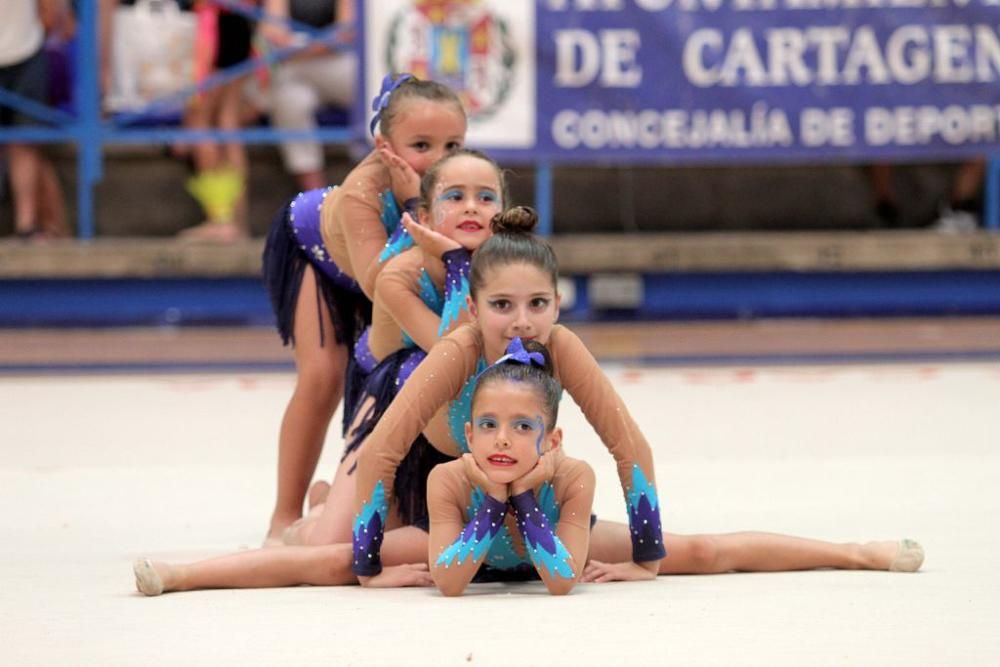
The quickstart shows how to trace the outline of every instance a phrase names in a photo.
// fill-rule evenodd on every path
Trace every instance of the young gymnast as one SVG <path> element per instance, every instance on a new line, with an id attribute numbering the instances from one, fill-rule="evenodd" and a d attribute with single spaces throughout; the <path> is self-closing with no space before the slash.
<path id="1" fill-rule="evenodd" d="M 529 233 L 536 220 L 522 209 L 499 217 L 494 236 L 475 252 L 470 280 L 471 313 L 476 320 L 440 340 L 413 374 L 361 450 L 383 454 L 371 445 L 378 436 L 412 442 L 428 414 L 435 413 L 436 430 L 427 437 L 437 448 L 450 433 L 449 424 L 459 422 L 465 440 L 465 423 L 471 420 L 471 391 L 455 406 L 446 405 L 449 397 L 460 395 L 471 365 L 474 378 L 486 365 L 463 360 L 467 352 L 477 359 L 483 349 L 492 361 L 502 356 L 510 340 L 518 336 L 548 345 L 556 376 L 579 404 L 599 434 L 613 433 L 619 446 L 628 440 L 619 433 L 636 429 L 616 394 L 612 399 L 612 423 L 610 428 L 599 419 L 605 407 L 591 392 L 610 384 L 577 336 L 557 324 L 556 262 L 547 244 Z M 838 544 L 770 533 L 746 532 L 718 535 L 678 535 L 666 533 L 645 541 L 665 544 L 669 555 L 650 568 L 646 562 L 637 563 L 630 526 L 598 520 L 591 531 L 587 560 L 580 582 L 648 579 L 660 574 L 710 574 L 737 571 L 780 571 L 824 568 L 917 571 L 923 562 L 923 548 L 909 540 Z M 134 565 L 137 588 L 147 596 L 175 590 L 286 586 L 302 584 L 343 585 L 359 581 L 352 572 L 357 558 L 351 542 L 313 546 L 294 546 L 246 551 L 182 566 L 139 559 Z M 386 528 L 381 543 L 381 573 L 361 580 L 368 586 L 432 585 L 427 566 L 429 544 L 428 533 L 417 525 L 403 526 L 396 512 L 383 509 L 384 515 L 372 513 L 369 523 L 377 516 Z M 627 504 L 638 517 L 659 505 L 648 489 L 636 489 Z M 393 461 L 401 460 L 400 446 L 389 452 Z M 424 404 L 422 394 L 433 392 L 432 405 Z M 445 386 L 444 398 L 438 398 L 437 381 Z M 445 409 L 433 409 L 436 401 Z"/>
<path id="2" fill-rule="evenodd" d="M 277 496 L 265 544 L 279 542 L 282 532 L 302 514 L 303 499 L 321 452 L 330 420 L 345 392 L 348 363 L 355 342 L 370 318 L 370 305 L 376 277 L 387 260 L 413 244 L 400 223 L 401 211 L 418 200 L 420 176 L 436 161 L 465 142 L 466 117 L 456 94 L 444 85 L 403 75 L 397 78 L 387 77 L 374 103 L 373 134 L 377 126 L 376 149 L 351 171 L 340 186 L 299 193 L 277 216 L 268 235 L 263 258 L 264 274 L 283 343 L 293 343 L 297 376 L 296 386 L 282 420 L 279 439 Z"/>
<path id="3" fill-rule="evenodd" d="M 555 426 L 562 388 L 552 375 L 547 350 L 538 342 L 514 339 L 506 354 L 478 376 L 472 398 L 472 420 L 465 425 L 466 438 L 471 451 L 458 460 L 435 467 L 428 481 L 430 572 L 439 590 L 447 596 L 460 595 L 471 581 L 542 579 L 551 594 L 568 594 L 582 573 L 588 549 L 595 478 L 588 463 L 565 456 L 561 447 L 562 432 Z"/>
<path id="4" fill-rule="evenodd" d="M 628 410 L 585 346 L 570 330 L 558 325 L 557 263 L 549 245 L 529 233 L 537 221 L 529 209 L 512 209 L 495 219 L 494 236 L 476 251 L 470 278 L 470 311 L 475 320 L 439 341 L 416 370 L 366 442 L 359 457 L 356 510 L 352 533 L 354 550 L 353 570 L 363 584 L 380 569 L 380 542 L 389 513 L 396 466 L 421 430 L 442 452 L 456 456 L 469 451 L 461 427 L 468 419 L 473 377 L 502 354 L 513 337 L 536 340 L 549 347 L 556 375 L 615 457 L 629 513 L 629 526 L 599 520 L 593 530 L 584 581 L 606 581 L 650 578 L 658 573 L 718 573 L 732 571 L 774 571 L 829 568 L 917 571 L 923 559 L 922 547 L 911 540 L 840 544 L 758 532 L 720 535 L 682 536 L 661 533 L 650 449 Z"/>
<path id="5" fill-rule="evenodd" d="M 371 325 L 355 345 L 354 360 L 365 376 L 347 436 L 346 448 L 332 485 L 316 481 L 309 494 L 313 503 L 324 497 L 325 503 L 312 507 L 308 517 L 293 524 L 284 537 L 285 544 L 326 544 L 350 541 L 349 527 L 354 495 L 354 468 L 357 450 L 409 376 L 438 338 L 467 320 L 468 277 L 471 253 L 492 235 L 490 221 L 506 199 L 506 182 L 501 168 L 484 153 L 461 148 L 432 165 L 421 180 L 420 225 L 403 215 L 419 244 L 389 261 L 376 279 Z M 445 457 L 420 437 L 402 463 L 407 473 L 397 477 L 396 497 L 401 499 L 401 517 L 407 525 L 426 515 L 425 479 L 430 467 L 452 457 Z"/>

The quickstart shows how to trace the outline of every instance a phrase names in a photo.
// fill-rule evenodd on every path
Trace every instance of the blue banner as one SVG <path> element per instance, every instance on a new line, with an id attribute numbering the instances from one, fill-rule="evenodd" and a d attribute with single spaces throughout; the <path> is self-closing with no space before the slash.
<path id="1" fill-rule="evenodd" d="M 987 0 L 613 0 L 606 2 L 538 2 L 537 25 L 538 91 L 536 155 L 559 160 L 610 158 L 674 162 L 795 161 L 934 159 L 997 152 L 1000 142 L 1000 6 Z"/>
<path id="2" fill-rule="evenodd" d="M 951 160 L 1000 152 L 1000 0 L 538 0 L 369 0 L 363 3 L 364 65 L 363 101 L 371 98 L 386 71 L 415 71 L 419 76 L 445 81 L 460 92 L 470 117 L 468 141 L 504 159 L 689 163 Z"/>

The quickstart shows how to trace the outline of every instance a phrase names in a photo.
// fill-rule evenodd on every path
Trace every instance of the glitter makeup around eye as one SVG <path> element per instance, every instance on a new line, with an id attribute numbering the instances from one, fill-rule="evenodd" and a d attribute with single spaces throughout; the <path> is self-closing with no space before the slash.
<path id="1" fill-rule="evenodd" d="M 438 193 L 435 199 L 436 201 L 441 202 L 448 201 L 448 197 L 454 194 L 457 194 L 464 197 L 464 193 L 459 188 L 455 187 L 449 187 L 446 191 L 442 192 L 444 188 L 442 187 L 438 189 Z"/>

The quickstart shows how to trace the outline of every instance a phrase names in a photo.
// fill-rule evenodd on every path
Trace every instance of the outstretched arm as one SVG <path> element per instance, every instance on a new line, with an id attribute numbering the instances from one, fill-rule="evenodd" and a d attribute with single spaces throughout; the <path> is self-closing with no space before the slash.
<path id="1" fill-rule="evenodd" d="M 646 440 L 620 397 L 591 354 L 577 336 L 564 327 L 556 327 L 550 338 L 549 345 L 558 378 L 573 398 L 615 459 L 627 506 L 634 561 L 638 563 L 659 562 L 666 554 L 662 539 L 659 499 L 655 484 L 652 452 Z M 655 571 L 655 563 L 648 567 Z"/>
<path id="2" fill-rule="evenodd" d="M 359 578 L 375 575 L 381 570 L 380 548 L 397 468 L 414 441 L 438 410 L 459 393 L 466 380 L 474 371 L 475 359 L 450 337 L 440 340 L 411 375 L 363 446 L 358 457 L 357 484 L 353 530 L 354 557 L 352 569 Z"/>

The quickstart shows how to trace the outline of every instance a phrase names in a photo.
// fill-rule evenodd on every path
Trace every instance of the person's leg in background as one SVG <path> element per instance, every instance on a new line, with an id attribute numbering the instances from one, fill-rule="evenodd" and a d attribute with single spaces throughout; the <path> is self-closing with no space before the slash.
<path id="1" fill-rule="evenodd" d="M 203 141 L 193 145 L 192 154 L 195 174 L 188 180 L 187 189 L 204 209 L 205 219 L 201 224 L 180 232 L 183 238 L 222 240 L 233 229 L 232 210 L 239 183 L 224 172 L 223 148 L 215 141 Z M 197 130 L 215 130 L 215 120 L 222 102 L 224 88 L 209 89 L 190 103 L 185 115 L 184 123 L 187 128 Z"/>
<path id="2" fill-rule="evenodd" d="M 245 146 L 239 141 L 225 143 L 223 150 L 225 168 L 236 174 L 240 181 L 239 192 L 235 200 L 232 217 L 236 237 L 249 237 L 249 228 L 247 220 L 247 198 L 246 185 L 248 178 L 249 163 Z M 217 122 L 219 128 L 225 130 L 240 130 L 244 125 L 244 102 L 243 95 L 245 84 L 245 77 L 225 84 Z"/>
<path id="3" fill-rule="evenodd" d="M 302 63 L 290 62 L 275 69 L 271 85 L 271 122 L 277 129 L 304 131 L 314 130 L 317 124 L 315 114 L 319 106 L 319 97 L 315 89 L 300 74 Z M 299 190 L 304 191 L 322 187 L 325 183 L 322 147 L 320 143 L 312 140 L 285 141 L 279 146 L 285 169 L 294 176 Z"/>
<path id="4" fill-rule="evenodd" d="M 206 222 L 181 233 L 184 238 L 228 242 L 247 237 L 248 229 L 246 222 L 246 190 L 247 160 L 244 147 L 238 142 L 227 142 L 223 145 L 215 141 L 198 143 L 193 150 L 196 175 L 189 180 L 188 189 L 199 202 L 206 213 Z M 189 106 L 185 120 L 188 127 L 200 129 L 238 130 L 242 125 L 242 97 L 245 77 L 239 77 L 204 93 Z M 213 49 L 206 48 L 201 58 L 215 58 L 210 65 L 216 70 L 224 70 L 245 61 L 249 56 L 253 26 L 244 16 L 223 11 L 218 13 L 214 27 L 218 40 Z M 213 25 L 210 19 L 207 24 L 209 31 Z"/>
<path id="5" fill-rule="evenodd" d="M 65 238 L 70 236 L 70 231 L 68 226 L 66 205 L 58 175 L 53 162 L 42 154 L 39 163 L 39 171 L 36 191 L 38 224 L 45 235 L 50 238 Z"/>
<path id="6" fill-rule="evenodd" d="M 939 205 L 939 216 L 933 227 L 938 231 L 948 233 L 972 232 L 978 229 L 982 205 L 981 198 L 985 175 L 986 160 L 981 157 L 961 163 L 957 168 L 952 178 L 951 188 L 947 200 Z"/>
<path id="7" fill-rule="evenodd" d="M 14 207 L 14 229 L 17 236 L 28 237 L 50 235 L 65 235 L 65 212 L 62 192 L 53 166 L 45 157 L 40 146 L 22 143 L 7 144 L 9 178 Z M 37 103 L 44 104 L 48 102 L 48 66 L 46 54 L 40 49 L 26 60 L 0 69 L 0 86 Z M 0 124 L 7 126 L 36 126 L 41 123 L 30 116 L 2 107 L 0 111 Z"/>
<path id="8" fill-rule="evenodd" d="M 978 211 L 980 198 L 985 177 L 986 159 L 978 158 L 962 163 L 959 167 L 954 177 L 952 191 L 950 197 L 950 202 L 954 209 Z"/>
<path id="9" fill-rule="evenodd" d="M 41 154 L 35 146 L 24 144 L 8 144 L 7 149 L 11 190 L 14 206 L 14 221 L 15 233 L 22 237 L 29 237 L 40 232 L 38 224 L 38 210 L 36 194 L 38 188 Z"/>
<path id="10" fill-rule="evenodd" d="M 886 163 L 876 163 L 869 166 L 870 181 L 875 194 L 875 211 L 881 227 L 890 228 L 896 228 L 900 226 L 901 214 L 894 184 L 894 174 L 893 165 Z"/>
<path id="11" fill-rule="evenodd" d="M 316 112 L 323 106 L 349 108 L 353 101 L 356 72 L 356 59 L 353 53 L 332 54 L 289 62 L 276 69 L 271 92 L 272 124 L 281 129 L 312 130 L 317 127 Z M 281 153 L 286 170 L 295 176 L 298 188 L 303 191 L 326 186 L 327 180 L 324 170 L 323 146 L 319 141 L 288 141 L 281 145 Z"/>

